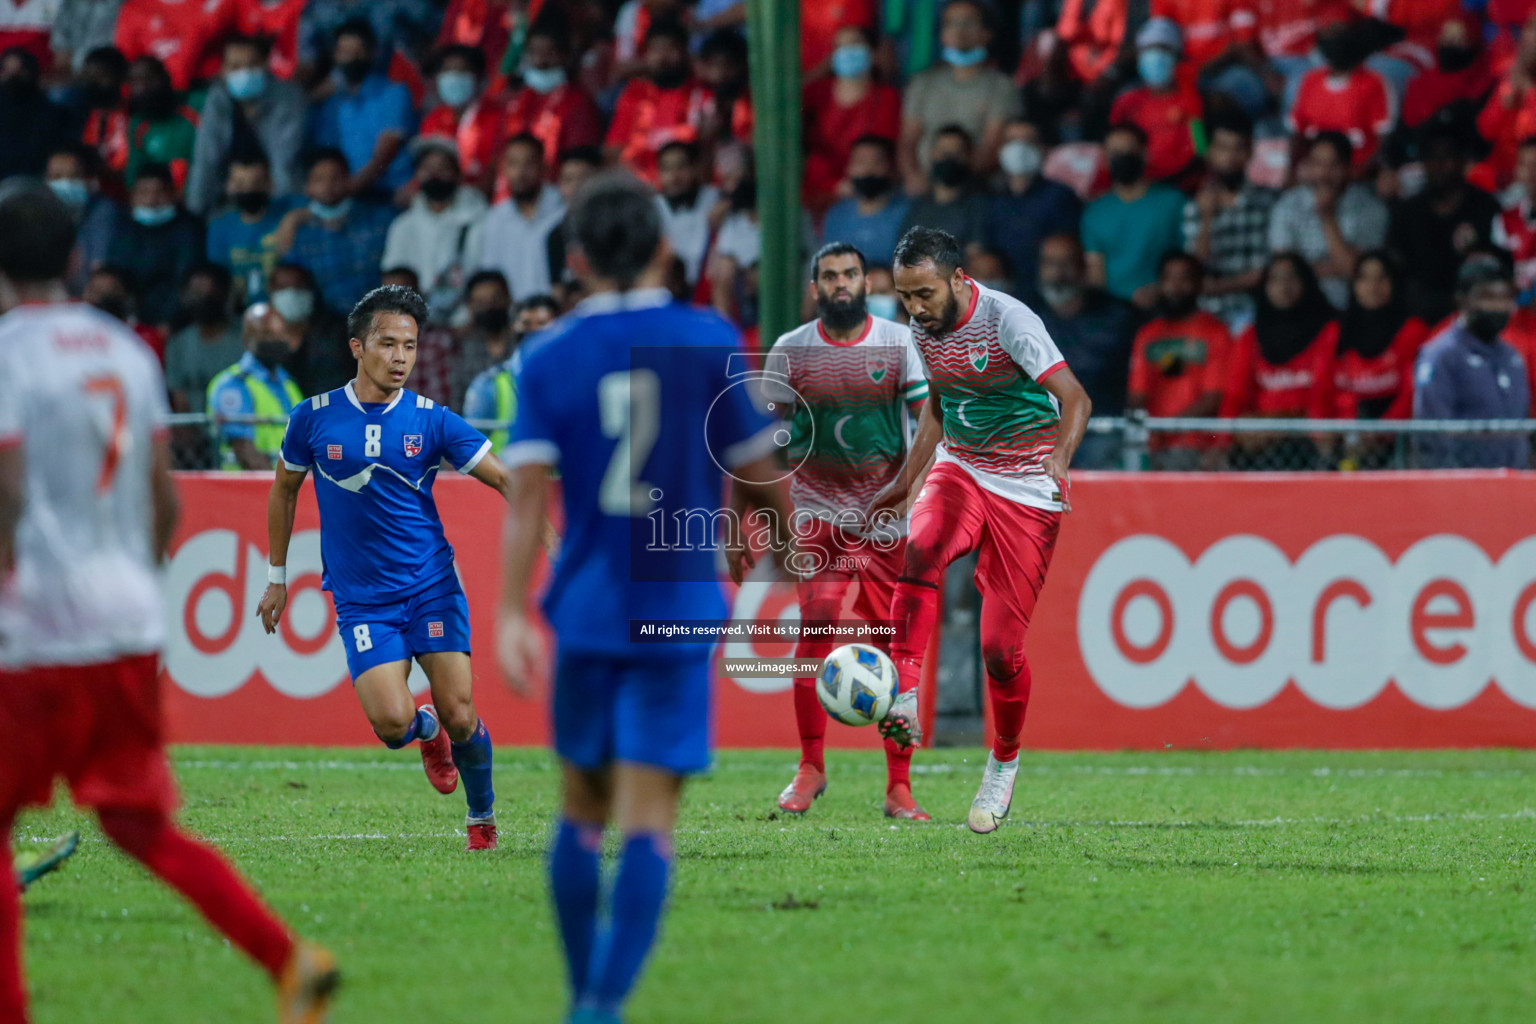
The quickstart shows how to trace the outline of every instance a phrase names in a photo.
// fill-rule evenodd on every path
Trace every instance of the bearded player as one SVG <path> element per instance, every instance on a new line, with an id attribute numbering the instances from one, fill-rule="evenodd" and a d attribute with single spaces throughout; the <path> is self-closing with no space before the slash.
<path id="1" fill-rule="evenodd" d="M 878 531 L 865 522 L 863 509 L 901 469 L 909 435 L 907 410 L 918 413 L 929 391 L 907 327 L 871 316 L 866 309 L 865 256 L 849 243 L 831 242 L 814 255 L 811 285 L 819 317 L 779 338 L 765 361 L 764 396 L 792 417 L 788 462 L 795 468 L 790 485 L 800 558 L 810 560 L 810 574 L 799 577 L 797 592 L 802 625 L 838 622 L 850 588 L 856 587 L 852 615 L 867 622 L 886 622 L 897 577 L 902 574 L 905 523 L 885 524 Z M 795 778 L 777 799 L 780 809 L 803 814 L 827 787 L 823 748 L 828 717 L 816 694 L 814 676 L 794 679 L 793 700 L 803 753 Z M 887 739 L 886 816 L 912 820 L 929 820 L 929 815 L 914 801 L 910 783 L 911 748 Z M 824 659 L 841 641 L 826 637 L 803 637 L 796 645 L 796 660 Z M 742 562 L 751 558 L 745 546 L 728 550 L 732 577 L 740 583 Z M 865 638 L 887 650 L 890 637 Z"/>
<path id="2" fill-rule="evenodd" d="M 1085 431 L 1092 404 L 1035 313 L 1014 298 L 980 285 L 964 272 L 959 242 L 944 231 L 918 227 L 905 233 L 894 252 L 895 288 L 911 319 L 912 335 L 934 399 L 926 404 L 903 472 L 875 498 L 870 514 L 902 504 L 923 468 L 933 462 L 911 512 L 903 575 L 896 584 L 891 616 L 898 625 L 891 652 L 900 675 L 900 698 L 880 727 L 883 734 L 905 745 L 920 739 L 916 693 L 925 649 L 935 625 L 939 585 L 945 568 L 957 558 L 979 548 L 976 581 L 981 594 L 980 637 L 996 736 L 968 823 L 978 833 L 994 832 L 1010 808 L 1031 677 L 1024 651 L 1025 635 L 1050 562 L 1063 512 L 1069 511 L 1069 465 Z"/>
<path id="3" fill-rule="evenodd" d="M 195 905 L 208 921 L 278 982 L 280 1022 L 314 1024 L 322 1019 L 338 976 L 330 953 L 297 940 L 220 853 L 187 835 L 173 820 L 178 797 L 164 746 L 158 656 L 165 635 L 158 576 L 178 515 L 167 437 L 165 387 L 158 363 L 139 338 L 117 321 L 69 298 L 63 282 L 76 239 L 71 214 L 48 188 L 12 181 L 0 191 L 0 358 L 7 370 L 0 377 L 0 1011 L 4 1024 L 25 1024 L 27 1011 L 20 961 L 20 914 L 11 872 L 10 831 L 19 809 L 50 802 L 56 780 L 66 782 L 76 803 L 95 811 L 104 836 Z"/>

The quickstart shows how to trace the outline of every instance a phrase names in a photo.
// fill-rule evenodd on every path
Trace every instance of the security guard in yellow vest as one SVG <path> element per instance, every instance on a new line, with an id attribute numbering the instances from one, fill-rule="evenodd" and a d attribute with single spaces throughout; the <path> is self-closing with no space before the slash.
<path id="1" fill-rule="evenodd" d="M 480 426 L 492 443 L 492 451 L 499 456 L 508 442 L 511 424 L 516 417 L 517 401 L 515 378 L 520 355 L 515 351 L 511 357 L 488 368 L 475 377 L 465 394 L 463 417 Z M 487 429 L 483 424 L 493 420 L 498 426 L 494 429 Z"/>
<path id="2" fill-rule="evenodd" d="M 219 465 L 224 470 L 264 470 L 272 467 L 279 455 L 289 413 L 305 396 L 281 365 L 302 342 L 302 335 L 286 329 L 286 325 L 266 303 L 257 303 L 248 309 L 241 326 L 247 350 L 240 361 L 215 376 L 208 386 L 207 405 L 219 451 Z M 257 424 L 226 419 L 250 416 L 269 421 Z"/>

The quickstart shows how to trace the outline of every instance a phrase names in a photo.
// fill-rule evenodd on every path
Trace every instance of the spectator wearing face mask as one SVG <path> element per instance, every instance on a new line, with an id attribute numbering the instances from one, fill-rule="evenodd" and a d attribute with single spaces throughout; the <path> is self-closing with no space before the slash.
<path id="1" fill-rule="evenodd" d="M 1392 129 L 1398 114 L 1393 91 L 1379 72 L 1364 66 L 1367 48 L 1357 24 L 1341 19 L 1324 26 L 1317 34 L 1317 48 L 1326 64 L 1303 75 L 1287 117 L 1288 131 L 1312 139 L 1325 132 L 1339 132 L 1349 139 L 1353 152 L 1353 168 L 1358 175 L 1375 158 L 1381 142 Z"/>
<path id="2" fill-rule="evenodd" d="M 429 67 L 438 103 L 424 115 L 420 129 L 420 136 L 436 136 L 454 141 L 464 179 L 484 191 L 488 191 L 502 140 L 504 112 L 499 98 L 486 94 L 484 53 L 476 47 L 456 45 L 437 53 Z"/>
<path id="3" fill-rule="evenodd" d="M 1083 209 L 1081 201 L 1071 189 L 1042 175 L 1044 152 L 1038 128 L 1027 119 L 1015 119 L 1006 126 L 999 161 L 1004 177 L 1004 191 L 987 199 L 985 243 L 1004 254 L 1018 282 L 1036 281 L 1040 246 L 1045 237 L 1057 234 L 1076 234 Z"/>
<path id="4" fill-rule="evenodd" d="M 136 58 L 130 65 L 128 76 L 128 146 L 125 180 L 131 186 L 136 179 L 140 165 L 153 162 L 170 168 L 177 188 L 181 189 L 186 181 L 195 146 L 199 118 L 196 112 L 181 103 L 165 68 L 159 60 L 151 56 Z"/>
<path id="5" fill-rule="evenodd" d="M 1225 95 L 1251 116 L 1262 116 L 1271 102 L 1263 75 L 1268 72 L 1265 56 L 1258 44 L 1258 19 L 1253 0 L 1153 0 L 1150 11 L 1155 19 L 1164 19 L 1181 28 L 1187 65 L 1197 73 L 1201 89 Z"/>
<path id="6" fill-rule="evenodd" d="M 205 263 L 192 266 L 180 281 L 180 319 L 184 325 L 167 339 L 165 360 L 166 383 L 173 412 L 204 412 L 209 385 L 220 372 L 241 358 L 244 348 L 241 332 L 231 313 L 231 279 L 227 271 L 218 265 Z"/>
<path id="7" fill-rule="evenodd" d="M 1110 191 L 1087 206 L 1082 219 L 1082 241 L 1087 253 L 1088 282 L 1146 311 L 1152 308 L 1157 298 L 1157 267 L 1163 253 L 1180 245 L 1185 198 L 1180 192 L 1165 185 L 1149 183 L 1146 176 L 1146 134 L 1135 124 L 1114 125 L 1106 135 L 1105 148 L 1111 181 Z"/>
<path id="8" fill-rule="evenodd" d="M 127 0 L 122 5 L 116 25 L 114 45 L 131 62 L 147 56 L 162 58 L 173 90 L 185 92 L 194 82 L 211 78 L 218 73 L 221 41 L 233 30 L 233 4 L 227 0 L 194 3 L 189 0 Z"/>
<path id="9" fill-rule="evenodd" d="M 484 430 L 498 456 L 508 443 L 511 425 L 515 418 L 517 409 L 516 373 L 519 366 L 518 349 L 525 338 L 553 322 L 560 314 L 559 304 L 550 295 L 533 296 L 519 306 L 514 324 L 510 352 L 504 359 L 484 369 L 471 381 L 464 394 L 462 414 L 469 421 L 494 422 L 499 426 Z"/>
<path id="10" fill-rule="evenodd" d="M 353 171 L 348 193 L 387 200 L 412 178 L 412 164 L 404 143 L 415 133 L 416 121 L 410 91 L 403 85 L 391 81 L 375 69 L 379 46 L 374 28 L 366 20 L 358 19 L 344 23 L 337 32 L 333 58 L 339 83 L 335 91 L 313 111 L 308 133 L 311 147 L 341 149 Z"/>
<path id="11" fill-rule="evenodd" d="M 137 334 L 163 365 L 167 335 L 153 325 L 144 323 L 138 319 L 136 302 L 132 290 L 132 274 L 125 268 L 109 264 L 102 264 L 91 271 L 81 295 L 82 301 L 121 321 Z"/>
<path id="12" fill-rule="evenodd" d="M 1351 144 L 1343 134 L 1329 131 L 1312 140 L 1298 174 L 1298 184 L 1283 194 L 1272 209 L 1269 230 L 1269 245 L 1272 253 L 1294 253 L 1307 260 L 1329 301 L 1339 310 L 1347 306 L 1350 278 L 1360 254 L 1385 244 L 1390 222 L 1388 209 L 1366 186 L 1350 182 Z"/>
<path id="13" fill-rule="evenodd" d="M 429 0 L 306 0 L 298 28 L 299 78 L 306 83 L 313 82 L 326 55 L 332 55 L 342 36 L 359 23 L 366 25 L 373 44 L 367 56 L 369 73 L 388 74 L 396 51 L 404 51 L 406 56 L 419 56 L 419 50 L 435 38 L 442 15 L 440 6 Z"/>
<path id="14" fill-rule="evenodd" d="M 507 280 L 497 271 L 483 270 L 473 275 L 466 284 L 463 303 L 470 320 L 458 333 L 457 355 L 450 369 L 451 408 L 458 412 L 464 410 L 466 393 L 474 379 L 487 369 L 508 359 L 517 340 L 513 322 L 513 303 Z"/>
<path id="15" fill-rule="evenodd" d="M 230 206 L 208 222 L 206 254 L 209 261 L 221 265 L 231 272 L 242 305 L 268 299 L 267 277 L 279 258 L 277 233 L 283 219 L 300 201 L 295 195 L 274 199 L 271 172 L 265 155 L 259 152 L 236 153 L 231 159 L 223 191 Z"/>
<path id="16" fill-rule="evenodd" d="M 287 214 L 278 230 L 277 250 L 281 257 L 304 267 L 313 275 L 324 307 L 343 318 L 364 294 L 379 284 L 380 260 L 394 215 L 391 207 L 363 198 L 352 198 L 348 193 L 350 176 L 346 156 L 338 149 L 319 149 L 307 157 L 305 205 Z"/>
<path id="17" fill-rule="evenodd" d="M 907 315 L 896 294 L 892 269 L 889 264 L 870 264 L 866 272 L 867 308 L 871 315 L 883 319 L 904 324 L 908 322 Z"/>
<path id="18" fill-rule="evenodd" d="M 579 82 L 571 81 L 569 76 L 570 50 L 569 38 L 548 22 L 530 28 L 524 48 L 520 72 L 522 83 L 505 109 L 504 138 L 526 133 L 534 135 L 543 145 L 548 177 L 556 174 L 559 155 L 572 150 L 600 145 L 602 138 L 601 116 L 592 98 Z"/>
<path id="19" fill-rule="evenodd" d="M 1520 353 L 1503 338 L 1515 309 L 1515 294 L 1508 270 L 1496 256 L 1475 253 L 1460 269 L 1458 277 L 1459 317 L 1423 347 L 1415 367 L 1414 419 L 1523 419 L 1531 412 L 1528 369 Z M 1526 470 L 1530 465 L 1530 447 L 1527 435 L 1480 437 L 1417 435 L 1413 441 L 1418 466 L 1432 468 L 1501 467 Z"/>
<path id="20" fill-rule="evenodd" d="M 1419 73 L 1409 82 L 1404 94 L 1401 117 L 1402 124 L 1408 128 L 1418 128 L 1439 111 L 1454 104 L 1469 104 L 1480 110 L 1496 83 L 1483 43 L 1481 22 L 1469 14 L 1446 19 L 1438 31 L 1435 66 Z"/>
<path id="21" fill-rule="evenodd" d="M 1149 180 L 1159 182 L 1177 178 L 1192 168 L 1199 155 L 1198 139 L 1202 137 L 1201 120 L 1203 113 L 1200 95 L 1189 80 L 1179 81 L 1177 76 L 1182 44 L 1179 28 L 1174 22 L 1164 19 L 1154 19 L 1147 22 L 1137 34 L 1137 71 L 1141 86 L 1121 94 L 1111 107 L 1110 120 L 1112 124 L 1134 123 L 1147 135 L 1146 173 Z"/>
<path id="22" fill-rule="evenodd" d="M 1204 273 L 1199 259 L 1185 252 L 1170 252 L 1162 258 L 1159 271 L 1159 296 L 1155 316 L 1136 333 L 1131 358 L 1126 408 L 1142 411 L 1153 417 L 1209 417 L 1218 412 L 1231 337 L 1222 320 L 1198 308 Z M 1190 434 L 1153 434 L 1150 439 L 1151 468 L 1159 470 L 1192 470 L 1199 467 L 1201 436 Z"/>
<path id="23" fill-rule="evenodd" d="M 839 29 L 830 61 L 832 75 L 814 80 L 804 90 L 802 112 L 805 143 L 805 198 L 813 209 L 823 209 L 838 196 L 855 142 L 869 135 L 896 141 L 900 134 L 901 98 L 897 89 L 876 79 L 872 65 L 872 35 L 865 29 L 849 26 Z"/>
<path id="24" fill-rule="evenodd" d="M 565 216 L 565 205 L 558 189 L 545 180 L 545 160 L 542 143 L 532 134 L 522 134 L 507 140 L 500 170 L 510 196 L 496 204 L 484 218 L 484 235 L 474 265 L 481 270 L 495 271 L 507 282 L 513 301 L 549 292 L 552 286 L 549 270 L 548 237 Z"/>
<path id="25" fill-rule="evenodd" d="M 305 97 L 298 85 L 274 77 L 267 68 L 269 46 L 263 39 L 236 35 L 225 43 L 221 77 L 211 85 L 204 102 L 186 186 L 186 205 L 194 213 L 204 217 L 218 206 L 224 183 L 223 174 L 234 152 L 249 153 L 259 149 L 266 156 L 271 179 L 270 191 L 279 196 L 295 195 L 303 188 L 300 160 L 307 106 Z"/>
<path id="26" fill-rule="evenodd" d="M 1232 331 L 1240 331 L 1253 317 L 1253 291 L 1270 256 L 1269 235 L 1271 212 L 1279 195 L 1274 190 L 1255 185 L 1247 179 L 1247 167 L 1252 155 L 1253 125 L 1242 113 L 1233 111 L 1208 121 L 1207 175 L 1196 196 L 1184 206 L 1183 247 L 1205 265 L 1202 308 L 1220 317 Z"/>
<path id="27" fill-rule="evenodd" d="M 992 39 L 988 10 L 976 0 L 951 0 L 943 10 L 941 32 L 943 63 L 918 74 L 909 82 L 904 99 L 899 155 L 901 172 L 908 194 L 919 195 L 927 188 L 939 132 L 955 124 L 973 141 L 970 170 L 981 176 L 994 171 L 1004 125 L 1022 112 L 1019 94 L 1009 77 L 990 63 L 989 49 Z"/>
<path id="28" fill-rule="evenodd" d="M 40 68 L 36 57 L 22 47 L 11 47 L 0 54 L 0 136 L 5 140 L 0 149 L 0 178 L 18 174 L 39 175 L 43 172 L 48 154 L 68 141 L 67 126 L 70 119 L 62 108 L 50 101 L 40 87 Z"/>
<path id="29" fill-rule="evenodd" d="M 488 203 L 481 192 L 463 183 L 455 145 L 449 140 L 425 135 L 414 142 L 416 194 L 407 210 L 399 215 L 390 226 L 380 267 L 411 267 L 421 283 L 421 293 L 428 301 L 433 319 L 447 324 L 461 303 L 464 283 L 477 266 L 487 219 Z"/>
<path id="30" fill-rule="evenodd" d="M 267 41 L 270 50 L 267 67 L 273 76 L 284 81 L 293 80 L 298 70 L 298 50 L 299 26 L 307 0 L 232 0 L 235 9 L 233 19 L 235 30 L 242 35 Z"/>
<path id="31" fill-rule="evenodd" d="M 850 151 L 845 175 L 853 194 L 833 205 L 824 220 L 823 237 L 826 242 L 839 241 L 848 243 L 863 252 L 887 255 L 893 252 L 902 232 L 911 201 L 900 191 L 896 175 L 896 146 L 883 136 L 869 135 L 856 140 Z"/>
<path id="32" fill-rule="evenodd" d="M 56 149 L 48 158 L 44 177 L 49 186 L 69 210 L 76 224 L 76 242 L 66 285 L 72 295 L 80 295 L 92 271 L 107 261 L 112 238 L 124 216 L 121 206 L 100 190 L 100 160 L 95 151 L 79 142 Z"/>
<path id="33" fill-rule="evenodd" d="M 632 79 L 620 94 L 604 144 L 607 163 L 622 163 L 652 185 L 656 177 L 656 159 L 661 147 L 672 141 L 696 141 L 713 106 L 713 96 L 706 86 L 692 75 L 688 50 L 688 33 L 681 23 L 668 19 L 655 19 L 647 32 L 644 46 L 645 76 Z"/>
<path id="34" fill-rule="evenodd" d="M 131 216 L 120 225 L 109 248 L 108 262 L 131 268 L 134 274 L 139 314 L 144 321 L 163 328 L 174 321 L 177 313 L 179 283 L 192 265 L 202 261 L 205 250 L 203 225 L 180 206 L 171 172 L 165 165 L 149 163 L 140 167 L 138 178 L 130 188 Z"/>
<path id="35" fill-rule="evenodd" d="M 72 129 L 78 132 L 78 140 L 97 151 L 103 168 L 120 176 L 126 167 L 128 151 L 128 111 L 124 94 L 129 64 L 119 51 L 107 45 L 86 55 L 71 89 Z"/>
<path id="36" fill-rule="evenodd" d="M 901 229 L 902 233 L 915 226 L 940 229 L 952 235 L 964 245 L 980 244 L 986 236 L 987 197 L 974 187 L 972 171 L 974 152 L 970 137 L 960 125 L 947 125 L 938 132 L 931 146 L 932 164 L 930 170 L 931 189 L 911 202 Z"/>
<path id="37" fill-rule="evenodd" d="M 356 361 L 349 348 L 345 323 L 327 311 L 319 301 L 313 276 L 304 268 L 292 263 L 277 263 L 268 274 L 268 302 L 282 323 L 280 332 L 295 350 L 285 366 L 304 395 L 322 394 L 342 386 L 356 374 Z M 413 374 L 412 389 L 422 393 Z"/>
<path id="38" fill-rule="evenodd" d="M 269 471 L 279 456 L 288 417 L 305 396 L 283 366 L 297 348 L 291 336 L 284 336 L 285 325 L 266 303 L 259 303 L 248 308 L 241 323 L 245 350 L 238 362 L 219 373 L 209 385 L 207 407 L 212 416 L 220 470 Z M 263 423 L 239 422 L 243 417 L 259 417 Z"/>
<path id="39" fill-rule="evenodd" d="M 1134 324 L 1132 309 L 1089 281 L 1082 244 L 1073 234 L 1055 234 L 1043 239 L 1038 259 L 1037 293 L 1027 303 L 1040 316 L 1042 323 L 1102 415 L 1119 416 L 1124 410 Z M 1110 435 L 1086 435 L 1074 458 L 1073 465 L 1087 469 L 1113 468 L 1118 459 L 1118 440 Z"/>

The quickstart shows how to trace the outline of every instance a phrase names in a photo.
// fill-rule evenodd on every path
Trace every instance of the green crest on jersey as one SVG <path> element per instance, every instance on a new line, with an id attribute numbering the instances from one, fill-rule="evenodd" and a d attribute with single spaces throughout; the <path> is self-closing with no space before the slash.
<path id="1" fill-rule="evenodd" d="M 972 366 L 979 372 L 985 371 L 988 362 L 987 341 L 974 341 L 968 343 L 969 356 Z"/>
<path id="2" fill-rule="evenodd" d="M 884 351 L 874 350 L 866 353 L 865 362 L 866 369 L 871 380 L 877 383 L 881 382 L 886 374 L 887 368 L 887 360 Z"/>

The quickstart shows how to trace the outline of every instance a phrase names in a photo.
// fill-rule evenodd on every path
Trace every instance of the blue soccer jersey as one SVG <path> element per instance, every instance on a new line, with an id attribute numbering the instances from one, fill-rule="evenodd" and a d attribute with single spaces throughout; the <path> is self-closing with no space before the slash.
<path id="1" fill-rule="evenodd" d="M 727 470 L 764 456 L 774 448 L 774 425 L 752 403 L 750 381 L 731 376 L 741 343 L 737 331 L 716 313 L 674 302 L 664 289 L 593 295 L 567 317 L 525 344 L 517 379 L 518 409 L 510 443 L 501 458 L 511 466 L 535 463 L 560 466 L 566 530 L 543 608 L 557 634 L 560 652 L 634 659 L 694 659 L 714 646 L 711 640 L 690 644 L 631 644 L 629 619 L 721 619 L 726 607 L 718 580 L 714 533 Z"/>
<path id="2" fill-rule="evenodd" d="M 453 574 L 453 551 L 446 539 L 431 490 L 442 460 L 467 473 L 490 451 L 490 442 L 455 413 L 404 388 L 387 403 L 361 403 L 350 384 L 305 401 L 292 414 L 282 446 L 283 463 L 292 471 L 313 470 L 322 527 L 323 587 L 333 593 L 338 605 L 381 605 L 403 601 L 430 588 Z"/>

